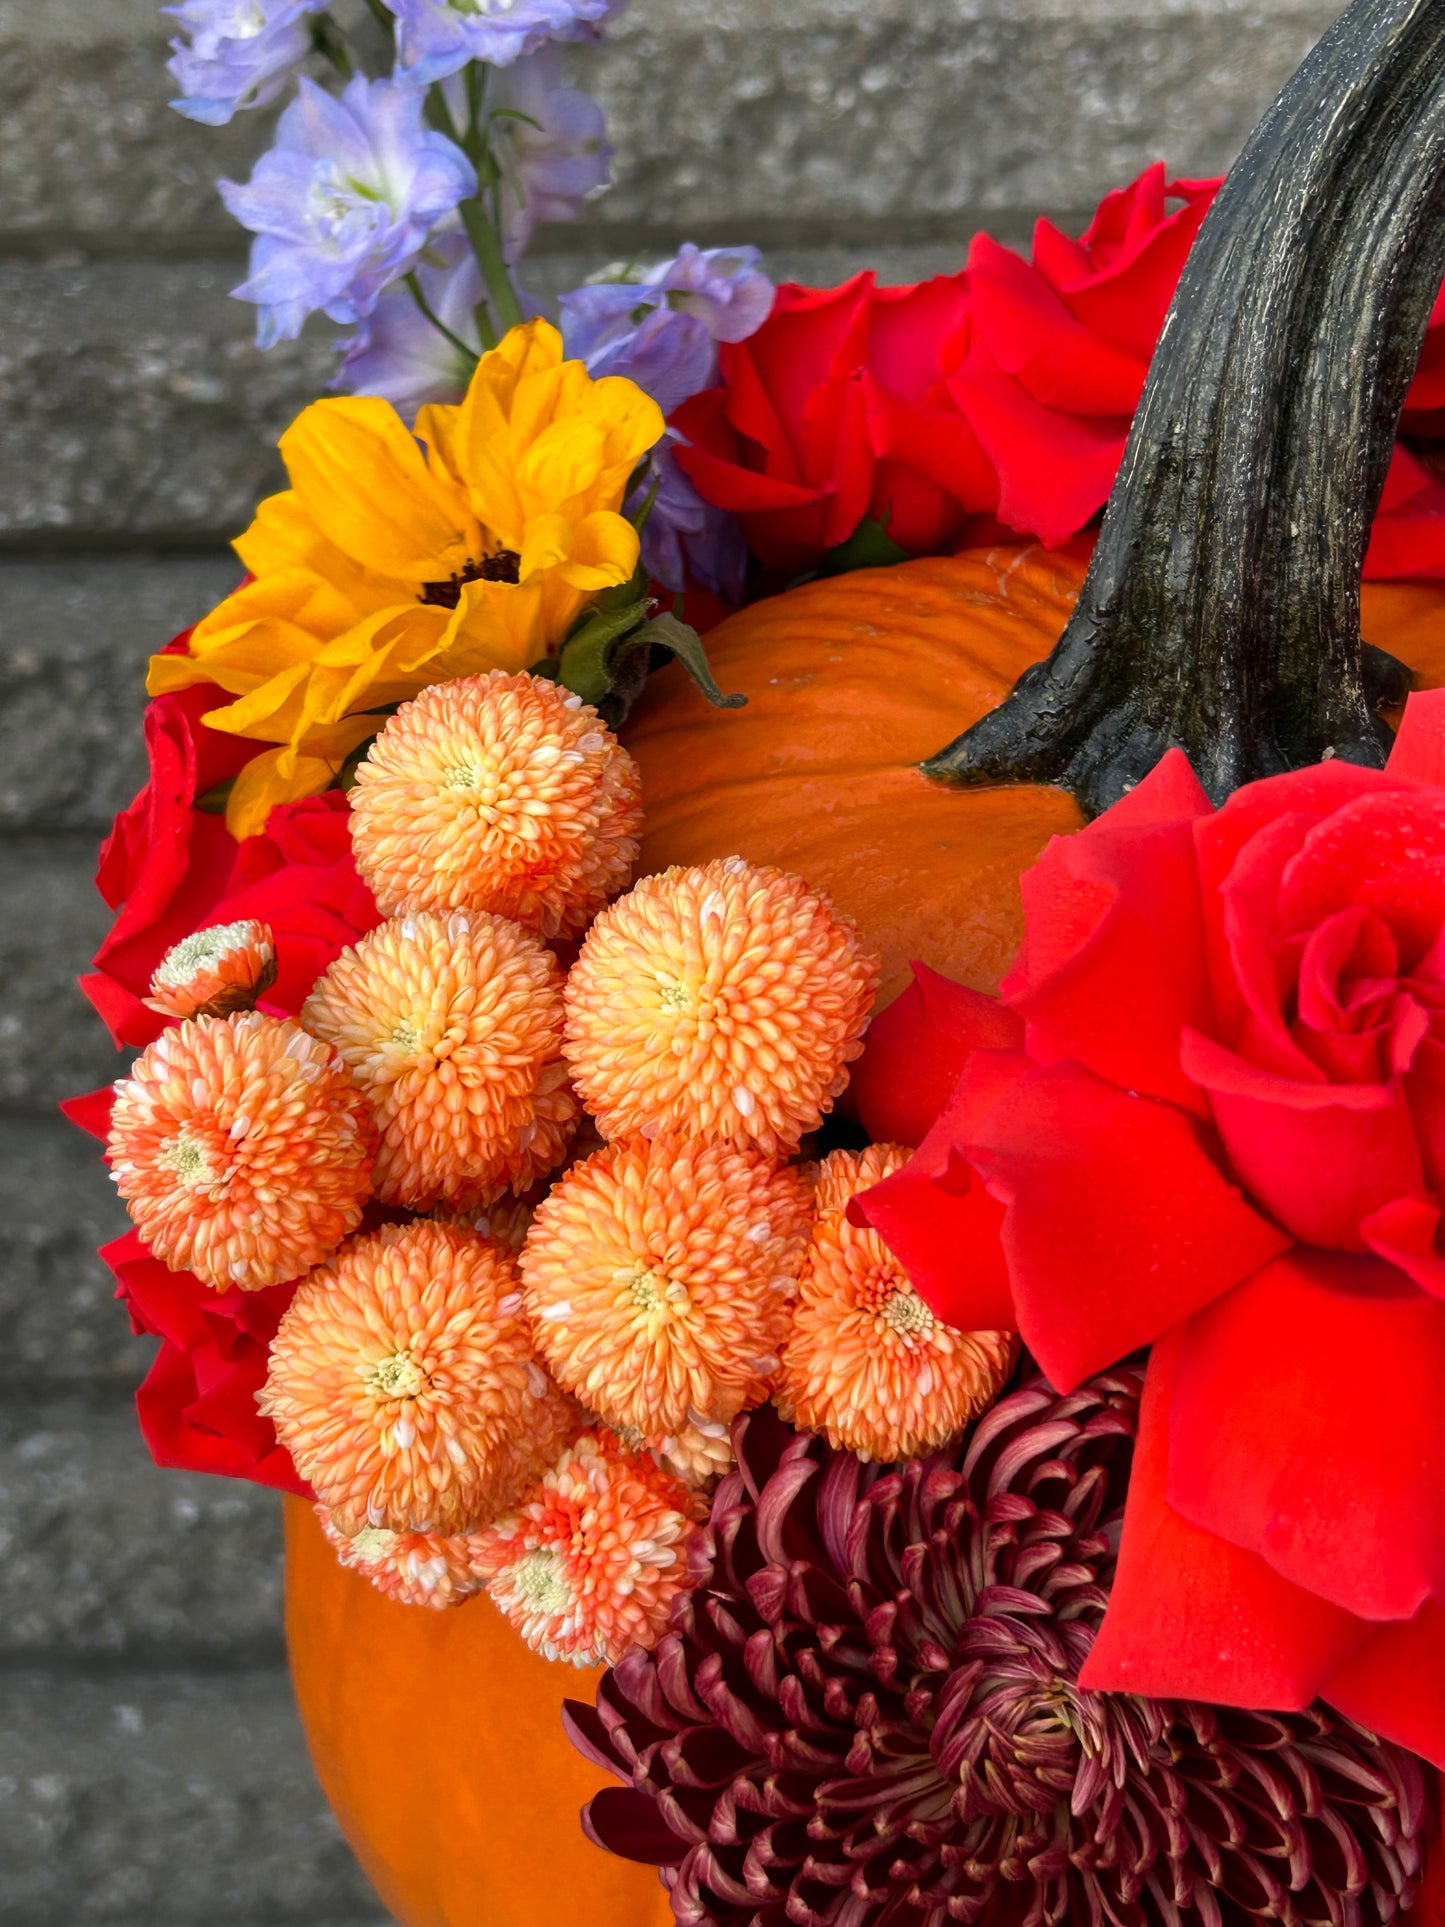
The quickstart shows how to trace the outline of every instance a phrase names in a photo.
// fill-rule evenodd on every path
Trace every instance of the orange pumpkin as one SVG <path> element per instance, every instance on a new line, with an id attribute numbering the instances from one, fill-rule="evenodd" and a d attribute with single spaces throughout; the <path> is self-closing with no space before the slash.
<path id="1" fill-rule="evenodd" d="M 1065 625 L 1084 575 L 1086 544 L 1051 553 L 1036 544 L 973 551 L 823 579 L 744 609 L 710 632 L 706 645 L 717 682 L 748 697 L 745 709 L 714 711 L 675 665 L 652 679 L 624 737 L 642 770 L 646 820 L 643 871 L 739 853 L 806 877 L 852 917 L 884 961 L 880 1001 L 896 996 L 915 956 L 981 989 L 995 986 L 1022 934 L 1016 882 L 1050 836 L 1076 829 L 1082 820 L 1073 799 L 1060 790 L 1028 787 L 957 791 L 926 778 L 916 765 L 1005 697 L 1024 669 L 1048 653 Z"/>
<path id="2" fill-rule="evenodd" d="M 286 1499 L 287 1627 L 294 1687 L 318 1776 L 345 1835 L 386 1905 L 406 1927 L 533 1927 L 539 1918 L 587 1922 L 589 1927 L 671 1927 L 672 1913 L 655 1870 L 614 1858 L 586 1841 L 577 1822 L 578 1810 L 607 1779 L 572 1748 L 560 1724 L 564 1698 L 591 1699 L 599 1673 L 550 1663 L 533 1654 L 485 1598 L 440 1612 L 385 1599 L 364 1577 L 341 1566 L 305 1501 Z"/>
<path id="3" fill-rule="evenodd" d="M 706 647 L 718 683 L 749 698 L 740 712 L 712 709 L 675 664 L 651 680 L 624 736 L 642 771 L 646 818 L 642 872 L 739 853 L 802 875 L 829 894 L 883 958 L 880 1007 L 902 990 L 914 957 L 976 988 L 993 990 L 1017 947 L 1022 927 L 1017 880 L 1051 836 L 1079 828 L 1080 812 L 1066 792 L 1040 786 L 952 789 L 924 776 L 917 765 L 1003 699 L 1025 668 L 1048 653 L 1064 628 L 1083 580 L 1091 543 L 1083 538 L 1052 553 L 1035 544 L 999 546 L 824 579 L 745 608 L 709 633 Z M 1445 584 L 1408 582 L 1364 585 L 1366 637 L 1401 657 L 1425 684 L 1445 680 Z"/>

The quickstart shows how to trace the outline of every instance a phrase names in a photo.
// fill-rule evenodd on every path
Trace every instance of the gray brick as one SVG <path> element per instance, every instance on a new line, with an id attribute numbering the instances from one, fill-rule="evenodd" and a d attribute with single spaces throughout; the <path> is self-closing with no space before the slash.
<path id="1" fill-rule="evenodd" d="M 0 1414 L 0 1658 L 117 1654 L 171 1665 L 210 1655 L 280 1660 L 281 1561 L 279 1499 L 271 1491 L 239 1481 L 159 1469 L 151 1461 L 129 1402 L 98 1409 L 74 1399 L 41 1404 L 9 1402 Z"/>
<path id="2" fill-rule="evenodd" d="M 795 237 L 813 223 L 952 215 L 962 208 L 1047 210 L 1079 207 L 1162 153 L 1180 172 L 1222 169 L 1280 83 L 1340 8 L 1328 0 L 842 0 L 635 0 L 602 47 L 578 50 L 573 75 L 603 98 L 618 149 L 616 190 L 594 212 L 603 225 L 639 224 L 662 232 L 780 225 Z M 57 227 L 113 249 L 119 233 L 234 245 L 236 237 L 211 186 L 215 174 L 243 174 L 266 137 L 266 116 L 240 116 L 225 130 L 198 129 L 168 110 L 162 20 L 143 5 L 71 3 L 61 10 L 12 0 L 0 19 L 0 203 L 8 228 L 38 234 Z"/>
<path id="3" fill-rule="evenodd" d="M 46 1671 L 9 1673 L 0 1680 L 0 1922 L 9 1927 L 118 1927 L 127 1920 L 153 1927 L 195 1923 L 195 1927 L 310 1927 L 326 1921 L 382 1922 L 384 1915 L 335 1828 L 308 1764 L 284 1672 L 270 1667 L 207 1678 L 175 1671 L 94 1680 Z"/>
<path id="4" fill-rule="evenodd" d="M 0 270 L 0 311 L 16 319 L 0 335 L 0 534 L 79 528 L 107 533 L 234 534 L 245 522 L 255 501 L 279 481 L 274 439 L 302 405 L 323 390 L 332 363 L 326 337 L 261 354 L 250 341 L 250 311 L 226 296 L 235 271 L 226 265 L 111 264 L 61 269 L 16 264 Z"/>
<path id="5" fill-rule="evenodd" d="M 617 185 L 601 205 L 602 221 L 739 229 L 732 239 L 747 240 L 749 223 L 782 227 L 795 240 L 822 220 L 845 232 L 854 223 L 1003 210 L 1051 211 L 1082 208 L 1160 156 L 1179 174 L 1223 171 L 1285 78 L 1341 8 L 1331 0 L 1200 0 L 1183 4 L 1120 0 L 904 0 L 878 5 L 739 0 L 720 8 L 705 0 L 639 0 L 586 58 L 586 73 L 605 102 L 618 141 Z"/>
<path id="6" fill-rule="evenodd" d="M 95 1087 L 119 1075 L 122 1065 L 100 1023 L 74 983 L 104 936 L 111 915 L 93 886 L 94 846 L 89 837 L 27 840 L 0 848 L 0 980 L 6 987 L 0 1010 L 0 1105 L 49 1113 L 61 1097 Z"/>
<path id="7" fill-rule="evenodd" d="M 69 558 L 58 562 L 0 562 L 0 830 L 69 829 L 103 832 L 145 779 L 140 730 L 146 658 L 213 605 L 238 581 L 240 564 L 225 552 L 212 556 Z"/>
<path id="8" fill-rule="evenodd" d="M 99 1144 L 59 1118 L 0 1122 L 0 1301 L 0 1399 L 70 1390 L 121 1391 L 139 1382 L 153 1350 L 152 1340 L 132 1337 L 126 1312 L 114 1299 L 114 1280 L 95 1254 L 97 1246 L 127 1229 L 128 1219 L 101 1160 Z"/>

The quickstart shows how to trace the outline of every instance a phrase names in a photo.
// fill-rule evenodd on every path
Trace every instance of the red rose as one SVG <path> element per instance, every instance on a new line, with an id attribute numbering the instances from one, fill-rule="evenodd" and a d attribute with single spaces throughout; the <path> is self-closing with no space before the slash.
<path id="1" fill-rule="evenodd" d="M 192 807 L 211 788 L 235 775 L 256 750 L 247 740 L 205 728 L 200 717 L 215 704 L 215 689 L 200 687 L 154 699 L 147 707 L 143 726 L 150 774 L 146 786 L 118 817 L 101 851 L 96 883 L 108 905 L 120 913 L 95 959 L 95 972 L 80 982 L 119 1044 L 144 1045 L 158 1036 L 166 1021 L 142 1003 L 154 971 L 169 948 L 208 920 L 237 848 L 221 817 Z"/>
<path id="2" fill-rule="evenodd" d="M 1109 495 L 1158 335 L 1190 247 L 1220 185 L 1218 180 L 1170 182 L 1159 163 L 1104 199 L 1079 240 L 1040 220 L 1029 261 L 982 234 L 972 243 L 966 271 L 902 289 L 879 289 L 870 273 L 827 291 L 784 285 L 769 318 L 749 340 L 721 349 L 722 385 L 686 401 L 672 419 L 690 443 L 677 458 L 706 500 L 740 514 L 751 550 L 766 564 L 791 573 L 815 566 L 871 515 L 908 554 L 943 553 L 968 536 L 968 517 L 984 513 L 1056 547 L 1088 524 Z M 1445 574 L 1445 488 L 1403 449 L 1392 473 L 1366 572 L 1372 579 Z M 1415 436 L 1445 432 L 1445 301 L 1441 296 L 1401 426 Z"/>
<path id="3" fill-rule="evenodd" d="M 1043 219 L 1035 227 L 1031 265 L 984 234 L 975 237 L 967 265 L 974 323 L 969 351 L 947 385 L 972 426 L 999 475 L 999 520 L 1054 547 L 1082 528 L 1108 497 L 1162 323 L 1189 250 L 1219 186 L 1219 180 L 1166 182 L 1163 165 L 1157 163 L 1126 188 L 1106 196 L 1082 237 L 1075 242 Z"/>
<path id="4" fill-rule="evenodd" d="M 914 1160 L 861 1202 L 937 1312 L 956 1325 L 1014 1327 L 1061 1389 L 1148 1343 L 1153 1349 L 1113 1602 L 1082 1679 L 1093 1688 L 1289 1709 L 1321 1696 L 1367 1726 L 1440 1763 L 1445 1754 L 1445 1265 L 1436 1241 L 1445 1182 L 1445 691 L 1413 698 L 1385 773 L 1334 762 L 1246 786 L 1214 811 L 1177 750 L 1122 802 L 1076 836 L 1055 840 L 1023 881 L 1026 942 L 997 1004 L 960 990 L 952 1022 L 954 1058 L 979 1043 Z"/>
<path id="5" fill-rule="evenodd" d="M 218 922 L 255 918 L 270 925 L 276 949 L 277 978 L 262 1000 L 262 1008 L 295 1016 L 320 973 L 347 947 L 381 921 L 372 893 L 359 877 L 352 854 L 347 797 L 339 791 L 330 791 L 272 809 L 263 833 L 236 846 L 234 864 L 208 920 Z"/>
<path id="6" fill-rule="evenodd" d="M 151 1255 L 134 1230 L 100 1251 L 118 1281 L 117 1295 L 128 1305 L 133 1329 L 160 1337 L 163 1343 L 136 1397 L 142 1433 L 157 1465 L 239 1477 L 306 1497 L 313 1496 L 255 1402 L 266 1376 L 270 1344 L 295 1288 L 295 1282 L 256 1291 L 215 1292 L 188 1272 L 173 1271 Z"/>
<path id="7" fill-rule="evenodd" d="M 769 317 L 749 340 L 720 348 L 723 385 L 684 402 L 671 419 L 689 443 L 676 451 L 679 464 L 708 501 L 740 514 L 750 547 L 767 565 L 791 572 L 812 566 L 871 515 L 909 553 L 937 552 L 953 544 L 970 514 L 992 510 L 998 495 L 993 473 L 968 425 L 949 399 L 944 379 L 967 345 L 968 301 L 965 276 L 941 276 L 911 287 L 880 289 L 867 272 L 830 291 L 781 286 Z"/>

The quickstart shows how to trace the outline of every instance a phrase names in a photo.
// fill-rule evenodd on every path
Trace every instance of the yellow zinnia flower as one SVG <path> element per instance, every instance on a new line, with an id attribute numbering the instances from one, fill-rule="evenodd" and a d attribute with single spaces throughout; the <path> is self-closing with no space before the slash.
<path id="1" fill-rule="evenodd" d="M 658 406 L 625 377 L 590 378 L 582 362 L 564 360 L 558 330 L 536 319 L 513 330 L 481 360 L 462 404 L 425 406 L 412 434 L 389 403 L 375 398 L 327 399 L 306 408 L 279 442 L 292 487 L 264 502 L 236 549 L 253 578 L 195 626 L 188 655 L 154 656 L 148 686 L 152 696 L 208 681 L 235 700 L 206 714 L 207 725 L 276 746 L 255 756 L 236 781 L 227 808 L 228 827 L 238 837 L 259 833 L 273 805 L 326 789 L 344 757 L 378 729 L 377 713 L 430 685 L 494 668 L 520 672 L 556 650 L 590 596 L 628 581 L 638 561 L 638 533 L 619 512 L 629 476 L 665 425 Z"/>

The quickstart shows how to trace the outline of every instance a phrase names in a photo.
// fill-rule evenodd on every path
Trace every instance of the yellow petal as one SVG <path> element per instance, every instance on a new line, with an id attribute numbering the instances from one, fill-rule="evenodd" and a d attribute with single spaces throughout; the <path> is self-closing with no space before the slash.
<path id="1" fill-rule="evenodd" d="M 367 570 L 417 585 L 458 572 L 477 547 L 478 531 L 464 498 L 446 487 L 432 474 L 418 445 L 390 404 L 370 396 L 321 400 L 307 408 L 281 439 L 280 448 L 295 488 L 323 535 Z"/>
<path id="2" fill-rule="evenodd" d="M 262 753 L 245 765 L 235 780 L 227 801 L 226 825 L 232 836 L 240 840 L 261 833 L 274 806 L 324 792 L 330 786 L 336 771 L 326 759 L 298 756 L 287 750 L 278 749 Z"/>
<path id="3" fill-rule="evenodd" d="M 599 511 L 586 516 L 574 529 L 569 558 L 558 568 L 558 575 L 576 589 L 591 592 L 625 583 L 636 569 L 641 545 L 636 529 L 621 515 L 607 511 Z"/>

